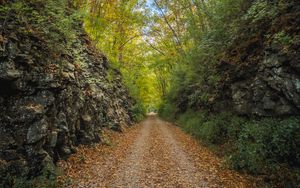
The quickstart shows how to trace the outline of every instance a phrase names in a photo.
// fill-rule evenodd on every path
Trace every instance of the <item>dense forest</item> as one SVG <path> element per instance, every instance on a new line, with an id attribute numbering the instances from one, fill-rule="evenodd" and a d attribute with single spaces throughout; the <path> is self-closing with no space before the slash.
<path id="1" fill-rule="evenodd" d="M 75 152 L 78 145 L 105 142 L 102 131 L 106 128 L 121 132 L 129 125 L 143 120 L 148 112 L 155 111 L 160 117 L 177 125 L 224 160 L 224 167 L 261 179 L 266 187 L 298 187 L 300 183 L 300 11 L 300 1 L 294 0 L 132 0 L 0 0 L 0 137 L 0 186 L 9 187 L 13 185 L 20 187 L 24 181 L 42 175 L 54 180 L 57 174 L 55 163 Z"/>

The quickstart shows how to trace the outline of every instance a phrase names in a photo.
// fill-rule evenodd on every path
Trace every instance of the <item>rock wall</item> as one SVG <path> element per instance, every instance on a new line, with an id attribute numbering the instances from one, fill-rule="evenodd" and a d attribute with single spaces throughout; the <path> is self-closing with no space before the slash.
<path id="1" fill-rule="evenodd" d="M 251 22 L 244 26 L 242 30 L 232 46 L 226 53 L 218 67 L 220 74 L 224 76 L 222 83 L 219 88 L 219 97 L 215 106 L 215 110 L 228 110 L 228 108 L 242 115 L 275 116 L 300 115 L 300 34 L 300 18 L 300 3 L 291 1 L 273 20 L 261 20 L 256 23 Z"/>
<path id="2" fill-rule="evenodd" d="M 1 24 L 0 43 L 0 160 L 0 185 L 9 185 L 15 176 L 33 177 L 41 174 L 43 170 L 53 171 L 55 161 L 66 157 L 75 151 L 75 147 L 81 144 L 89 144 L 101 141 L 101 131 L 104 126 L 120 132 L 124 126 L 132 124 L 131 109 L 132 102 L 125 87 L 123 86 L 120 73 L 109 67 L 108 60 L 95 49 L 79 23 L 74 26 L 75 37 L 72 42 L 64 40 L 54 42 L 47 40 L 48 33 L 38 31 L 38 27 L 29 29 L 28 23 L 18 22 L 19 17 L 12 11 L 11 17 L 1 13 Z M 56 46 L 62 46 L 63 51 L 57 52 Z M 36 4 L 25 4 L 30 7 Z"/>

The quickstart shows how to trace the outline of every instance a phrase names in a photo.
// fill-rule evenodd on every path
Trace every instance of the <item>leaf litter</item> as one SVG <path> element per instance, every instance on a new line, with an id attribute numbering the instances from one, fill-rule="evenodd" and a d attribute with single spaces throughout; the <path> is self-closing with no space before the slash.
<path id="1" fill-rule="evenodd" d="M 246 188 L 259 187 L 259 181 L 249 176 L 242 175 L 225 167 L 223 161 L 193 138 L 182 131 L 180 128 L 162 120 L 155 116 L 150 116 L 138 125 L 127 128 L 123 133 L 119 133 L 108 130 L 104 130 L 104 138 L 105 142 L 91 146 L 80 146 L 75 154 L 65 161 L 59 161 L 58 165 L 64 173 L 57 180 L 61 187 L 176 187 L 181 188 L 192 187 L 213 187 Z"/>

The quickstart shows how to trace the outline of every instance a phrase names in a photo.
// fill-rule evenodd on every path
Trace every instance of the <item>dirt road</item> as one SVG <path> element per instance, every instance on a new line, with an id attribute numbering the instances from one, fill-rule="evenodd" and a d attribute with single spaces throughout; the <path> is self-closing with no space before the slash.
<path id="1" fill-rule="evenodd" d="M 179 128 L 152 115 L 148 117 L 139 125 L 125 132 L 123 136 L 115 139 L 117 141 L 109 146 L 100 145 L 88 149 L 84 148 L 80 149 L 78 153 L 70 158 L 70 160 L 61 164 L 65 171 L 64 181 L 68 180 L 71 187 L 130 187 L 134 188 L 143 187 L 219 187 L 256 187 L 253 182 L 233 171 L 226 169 L 222 164 L 221 160 L 191 137 L 180 130 Z"/>

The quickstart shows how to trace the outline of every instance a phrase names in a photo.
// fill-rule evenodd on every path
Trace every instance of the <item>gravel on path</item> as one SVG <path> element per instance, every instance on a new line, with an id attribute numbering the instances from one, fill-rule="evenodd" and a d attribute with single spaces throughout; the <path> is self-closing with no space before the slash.
<path id="1" fill-rule="evenodd" d="M 166 187 L 189 188 L 206 187 L 227 187 L 231 188 L 258 187 L 253 178 L 243 176 L 234 171 L 227 169 L 218 157 L 190 136 L 183 132 L 180 128 L 162 120 L 155 115 L 151 115 L 138 125 L 127 129 L 124 134 L 108 132 L 108 136 L 113 142 L 109 144 L 98 144 L 93 147 L 80 147 L 77 153 L 72 156 L 66 161 L 61 161 L 59 165 L 65 173 L 58 180 L 62 185 L 68 183 L 68 187 L 126 187 L 130 188 L 149 187 Z"/>

